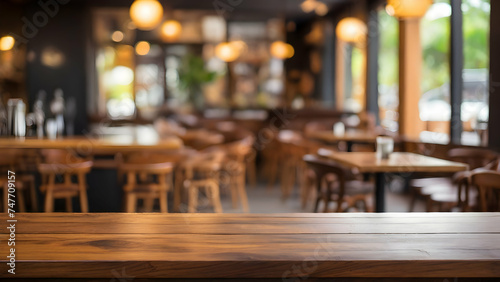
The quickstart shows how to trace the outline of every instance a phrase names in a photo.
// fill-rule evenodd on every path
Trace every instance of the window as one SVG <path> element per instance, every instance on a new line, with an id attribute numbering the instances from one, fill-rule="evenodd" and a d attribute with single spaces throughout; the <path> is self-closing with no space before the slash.
<path id="1" fill-rule="evenodd" d="M 486 134 L 489 110 L 488 80 L 489 52 L 489 40 L 490 12 L 490 0 L 462 0 L 462 6 L 463 18 L 464 48 L 463 99 L 461 109 L 461 116 L 463 124 L 462 143 L 470 145 L 481 145 L 486 146 L 487 140 Z"/>
<path id="2" fill-rule="evenodd" d="M 384 32 L 380 32 L 379 61 L 378 82 L 379 80 L 379 96 L 378 101 L 381 126 L 385 129 L 394 132 L 398 132 L 398 127 L 399 81 L 398 65 L 399 61 L 398 56 L 398 36 L 399 32 L 397 19 L 387 14 L 387 12 L 383 9 L 379 11 L 379 30 Z"/>

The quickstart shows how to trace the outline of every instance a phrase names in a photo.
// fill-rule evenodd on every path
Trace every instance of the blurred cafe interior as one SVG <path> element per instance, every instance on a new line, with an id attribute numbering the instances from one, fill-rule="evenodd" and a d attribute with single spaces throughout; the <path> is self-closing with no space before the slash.
<path id="1" fill-rule="evenodd" d="M 293 278 L 372 277 L 421 277 L 425 278 L 500 277 L 500 137 L 500 57 L 494 46 L 500 46 L 500 2 L 491 0 L 61 0 L 1 0 L 0 5 L 0 128 L 1 208 L 6 221 L 16 219 L 18 278 L 100 278 L 105 280 L 169 278 Z M 308 259 L 324 236 L 338 256 L 322 248 L 320 258 Z M 8 256 L 0 277 L 11 278 Z M 130 242 L 143 236 L 148 243 L 142 246 Z M 2 255 L 13 252 L 2 240 Z M 296 272 L 292 265 L 313 261 Z M 106 261 L 101 268 L 92 268 L 92 262 Z M 343 262 L 355 265 L 346 270 Z"/>

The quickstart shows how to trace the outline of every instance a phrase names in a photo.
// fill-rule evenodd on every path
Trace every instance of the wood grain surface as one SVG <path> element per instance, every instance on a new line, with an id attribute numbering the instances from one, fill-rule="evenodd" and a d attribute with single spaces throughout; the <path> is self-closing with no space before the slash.
<path id="1" fill-rule="evenodd" d="M 401 152 L 395 152 L 391 154 L 388 160 L 378 160 L 375 152 L 338 152 L 328 151 L 328 154 L 322 154 L 322 156 L 327 157 L 345 166 L 358 168 L 359 171 L 363 173 L 396 173 L 419 172 L 455 172 L 467 170 L 468 168 L 466 164 L 444 160 L 440 159 L 413 153 Z"/>
<path id="2" fill-rule="evenodd" d="M 65 214 L 61 213 L 43 214 L 16 214 L 16 278 L 114 278 L 125 270 L 126 274 L 136 278 L 262 278 L 319 277 L 500 277 L 500 213 L 372 214 L 130 214 Z M 9 250 L 6 241 L 2 239 L 0 269 L 0 278 L 12 277 L 7 272 L 6 256 Z M 9 230 L 2 228 L 0 232 L 5 239 Z M 7 215 L 2 213 L 2 221 L 6 223 Z"/>
<path id="3" fill-rule="evenodd" d="M 86 152 L 89 151 L 115 151 L 120 152 L 124 151 L 147 150 L 169 150 L 178 149 L 183 146 L 182 140 L 177 137 L 168 137 L 157 140 L 138 140 L 127 138 L 120 137 L 122 136 L 101 138 L 89 137 L 79 136 L 81 137 L 64 137 L 52 140 L 46 138 L 42 139 L 30 138 L 0 138 L 0 149 L 75 149 Z"/>

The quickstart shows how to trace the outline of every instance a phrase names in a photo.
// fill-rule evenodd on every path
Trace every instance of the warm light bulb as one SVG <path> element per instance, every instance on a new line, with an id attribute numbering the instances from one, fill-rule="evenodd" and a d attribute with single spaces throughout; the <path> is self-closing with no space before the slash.
<path id="1" fill-rule="evenodd" d="M 130 16 L 136 27 L 143 30 L 151 30 L 160 24 L 161 20 L 163 16 L 163 8 L 161 4 L 156 0 L 135 0 L 130 8 Z"/>
<path id="2" fill-rule="evenodd" d="M 433 2 L 433 0 L 388 0 L 387 3 L 386 10 L 389 15 L 394 16 L 400 18 L 419 18 L 424 16 L 430 6 Z"/>
<path id="3" fill-rule="evenodd" d="M 168 41 L 174 40 L 178 39 L 182 31 L 182 26 L 178 21 L 172 20 L 171 20 L 164 22 L 161 28 L 161 33 L 163 38 Z"/>
<path id="4" fill-rule="evenodd" d="M 226 62 L 230 62 L 234 61 L 238 58 L 240 54 L 238 51 L 238 46 L 230 43 L 225 42 L 217 45 L 215 49 L 215 53 L 217 57 Z"/>
<path id="5" fill-rule="evenodd" d="M 327 5 L 321 2 L 318 2 L 317 6 L 315 8 L 315 13 L 319 16 L 324 16 L 328 13 L 328 9 L 329 10 Z"/>
<path id="6" fill-rule="evenodd" d="M 0 39 L 0 51 L 6 51 L 10 50 L 14 47 L 15 41 L 15 39 L 11 36 L 5 36 L 1 38 Z"/>
<path id="7" fill-rule="evenodd" d="M 137 43 L 135 47 L 136 54 L 143 56 L 148 54 L 150 50 L 150 46 L 149 42 L 143 41 L 141 41 Z"/>
<path id="8" fill-rule="evenodd" d="M 303 12 L 307 13 L 311 12 L 316 9 L 317 4 L 316 0 L 306 0 L 301 4 L 301 8 Z"/>
<path id="9" fill-rule="evenodd" d="M 293 57 L 295 51 L 294 50 L 293 46 L 282 41 L 276 41 L 271 44 L 271 46 L 270 51 L 272 56 L 273 56 L 280 59 L 287 59 Z"/>
<path id="10" fill-rule="evenodd" d="M 123 32 L 119 31 L 114 31 L 112 34 L 111 39 L 115 42 L 120 42 L 124 39 L 124 35 Z"/>
<path id="11" fill-rule="evenodd" d="M 367 28 L 364 22 L 356 18 L 351 17 L 347 17 L 339 21 L 336 28 L 336 33 L 339 39 L 346 42 L 351 43 L 356 43 L 363 42 L 367 33 Z"/>

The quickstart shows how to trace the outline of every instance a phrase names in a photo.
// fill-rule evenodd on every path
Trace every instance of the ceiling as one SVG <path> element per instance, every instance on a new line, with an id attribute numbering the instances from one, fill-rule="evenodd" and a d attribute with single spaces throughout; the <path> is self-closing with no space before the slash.
<path id="1" fill-rule="evenodd" d="M 159 0 L 166 9 L 182 9 L 211 10 L 218 11 L 223 14 L 226 18 L 231 19 L 237 18 L 241 20 L 259 18 L 266 18 L 286 15 L 287 18 L 296 19 L 301 19 L 315 16 L 313 12 L 306 14 L 301 10 L 300 5 L 304 0 Z M 77 4 L 81 4 L 91 6 L 100 6 L 119 7 L 130 6 L 133 0 L 71 0 L 70 3 Z M 329 7 L 330 11 L 338 9 L 350 2 L 358 2 L 363 0 L 316 0 L 323 2 Z M 10 0 L 8 1 L 23 5 L 31 3 L 36 4 L 39 0 Z"/>

